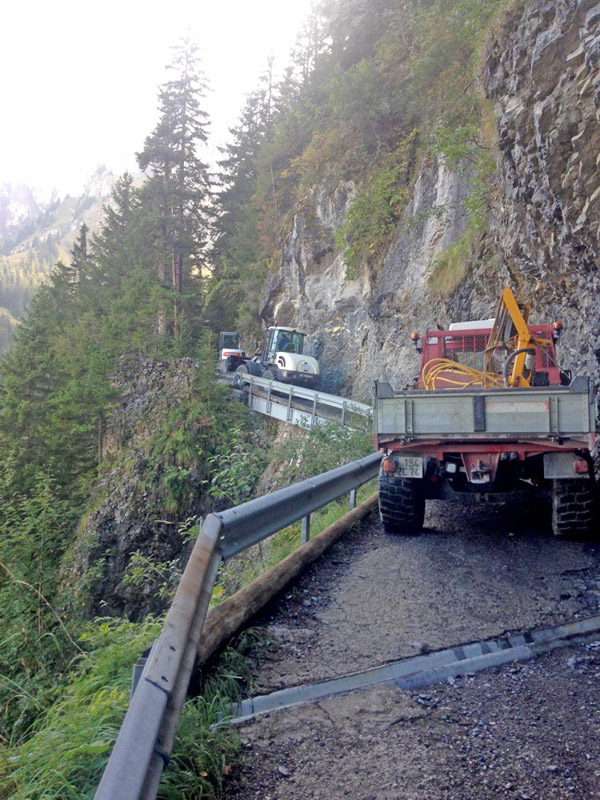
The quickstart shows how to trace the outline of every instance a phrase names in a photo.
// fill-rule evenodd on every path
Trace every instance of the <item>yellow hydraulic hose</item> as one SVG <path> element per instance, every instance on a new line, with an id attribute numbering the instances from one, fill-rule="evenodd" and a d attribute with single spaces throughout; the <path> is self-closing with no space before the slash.
<path id="1" fill-rule="evenodd" d="M 452 389 L 461 389 L 477 386 L 487 388 L 503 385 L 503 377 L 495 373 L 481 371 L 448 359 L 438 358 L 431 360 L 424 365 L 422 372 L 423 383 L 426 390 L 434 390 L 439 388 Z M 452 375 L 456 375 L 456 379 L 452 379 Z M 465 382 L 465 377 L 471 379 Z"/>

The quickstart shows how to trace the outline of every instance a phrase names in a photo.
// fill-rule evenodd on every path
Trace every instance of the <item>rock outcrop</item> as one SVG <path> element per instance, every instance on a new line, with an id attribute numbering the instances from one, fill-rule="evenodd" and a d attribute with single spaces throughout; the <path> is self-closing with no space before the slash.
<path id="1" fill-rule="evenodd" d="M 486 48 L 482 81 L 487 96 L 493 101 L 498 131 L 497 163 L 487 228 L 473 243 L 469 267 L 462 282 L 449 294 L 434 293 L 427 275 L 442 252 L 460 240 L 468 225 L 465 203 L 470 188 L 466 176 L 429 157 L 420 163 L 413 186 L 412 198 L 380 268 L 351 277 L 334 242 L 334 232 L 341 227 L 355 188 L 347 183 L 331 195 L 316 187 L 298 210 L 283 250 L 281 269 L 267 282 L 261 314 L 265 320 L 298 325 L 309 332 L 312 352 L 320 359 L 328 390 L 345 392 L 358 399 L 369 398 L 372 380 L 383 375 L 399 388 L 414 376 L 417 363 L 409 332 L 464 319 L 492 317 L 502 287 L 508 283 L 534 306 L 534 321 L 562 319 L 566 330 L 561 356 L 564 367 L 598 376 L 600 356 L 600 280 L 598 275 L 600 214 L 600 4 L 588 0 L 528 0 L 503 18 Z"/>
<path id="2" fill-rule="evenodd" d="M 67 578 L 69 586 L 82 588 L 89 615 L 115 615 L 135 619 L 164 610 L 165 603 L 164 589 L 169 587 L 170 577 L 174 583 L 190 552 L 180 530 L 182 520 L 203 514 L 204 476 L 191 476 L 190 485 L 197 485 L 197 492 L 186 495 L 175 515 L 165 511 L 160 489 L 169 465 L 149 455 L 149 442 L 166 423 L 170 412 L 189 396 L 197 366 L 189 359 L 170 361 L 132 358 L 123 360 L 115 380 L 120 397 L 108 422 L 105 439 L 106 471 L 97 484 L 96 493 L 101 498 L 82 524 L 73 567 Z M 142 581 L 130 582 L 126 576 L 132 574 L 132 556 L 139 552 L 148 564 Z"/>
<path id="3" fill-rule="evenodd" d="M 370 398 L 372 381 L 385 374 L 395 383 L 404 383 L 411 378 L 416 367 L 414 348 L 410 342 L 410 331 L 444 320 L 447 314 L 442 303 L 433 300 L 427 289 L 427 271 L 437 256 L 464 233 L 466 222 L 464 202 L 468 192 L 465 176 L 452 172 L 436 160 L 425 160 L 422 164 L 398 233 L 379 272 L 362 271 L 355 277 L 351 276 L 342 256 L 335 248 L 334 234 L 342 225 L 354 192 L 351 185 L 344 186 L 331 197 L 316 189 L 296 214 L 293 228 L 283 249 L 282 267 L 266 284 L 261 316 L 266 320 L 277 318 L 281 324 L 296 324 L 308 332 L 312 353 L 320 360 L 326 391 L 348 393 L 356 399 Z M 444 209 L 443 214 L 431 213 L 436 209 Z"/>
<path id="4" fill-rule="evenodd" d="M 542 316 L 560 318 L 567 324 L 563 355 L 572 367 L 597 375 L 600 356 L 600 279 L 598 268 L 600 253 L 600 39 L 600 6 L 597 2 L 565 0 L 533 0 L 512 13 L 495 39 L 489 44 L 484 75 L 486 93 L 494 100 L 499 134 L 499 175 L 500 201 L 493 210 L 493 230 L 513 282 L 532 296 Z"/>

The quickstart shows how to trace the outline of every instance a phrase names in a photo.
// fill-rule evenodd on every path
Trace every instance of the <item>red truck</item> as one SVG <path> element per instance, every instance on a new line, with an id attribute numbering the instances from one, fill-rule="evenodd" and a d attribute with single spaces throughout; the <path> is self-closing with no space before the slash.
<path id="1" fill-rule="evenodd" d="M 552 528 L 556 537 L 591 533 L 597 509 L 593 457 L 595 446 L 595 401 L 591 380 L 560 369 L 555 351 L 563 325 L 528 325 L 530 307 L 518 305 L 509 287 L 504 290 L 495 319 L 454 324 L 447 330 L 428 331 L 425 336 L 411 335 L 420 355 L 420 374 L 412 388 L 394 393 L 389 383 L 376 382 L 374 406 L 374 442 L 383 453 L 379 479 L 379 511 L 386 532 L 414 534 L 422 530 L 426 499 L 462 501 L 523 499 L 540 494 L 552 501 Z"/>

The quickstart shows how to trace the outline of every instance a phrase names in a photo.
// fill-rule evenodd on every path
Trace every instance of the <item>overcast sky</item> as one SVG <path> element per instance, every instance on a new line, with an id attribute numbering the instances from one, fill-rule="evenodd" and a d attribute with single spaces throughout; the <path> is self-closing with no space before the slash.
<path id="1" fill-rule="evenodd" d="M 204 104 L 212 119 L 213 136 L 210 150 L 202 156 L 211 160 L 228 127 L 236 123 L 245 94 L 253 90 L 270 54 L 275 55 L 275 67 L 282 71 L 312 0 L 101 0 L 16 0 L 3 4 L 0 39 L 0 183 L 26 183 L 48 189 L 54 186 L 62 193 L 79 191 L 98 165 L 103 164 L 116 173 L 135 168 L 135 154 L 157 121 L 156 87 L 165 80 L 164 66 L 170 60 L 170 47 L 188 30 L 201 49 L 204 70 L 212 89 Z"/>

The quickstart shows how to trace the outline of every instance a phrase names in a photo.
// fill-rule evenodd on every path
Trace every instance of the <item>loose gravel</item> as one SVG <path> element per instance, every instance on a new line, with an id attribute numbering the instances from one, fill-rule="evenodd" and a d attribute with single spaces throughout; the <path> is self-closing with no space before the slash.
<path id="1" fill-rule="evenodd" d="M 589 644 L 415 692 L 405 692 L 389 686 L 271 714 L 239 728 L 244 747 L 242 765 L 227 785 L 225 799 L 291 800 L 349 798 L 353 800 L 450 800 L 600 798 L 600 701 L 597 690 L 600 673 L 600 648 Z M 384 534 L 376 522 L 348 535 L 260 620 L 274 639 L 256 673 L 256 693 L 342 675 L 409 655 L 599 613 L 600 601 L 600 550 L 595 544 L 553 540 L 545 512 L 535 509 L 465 509 L 433 503 L 421 537 L 394 537 Z"/>

